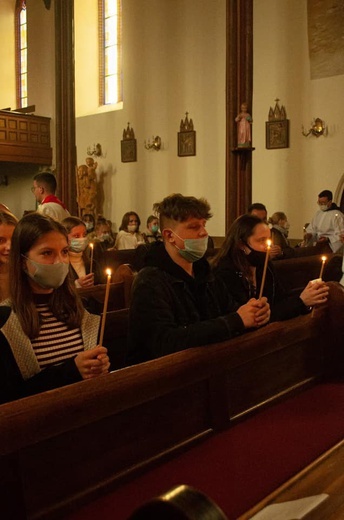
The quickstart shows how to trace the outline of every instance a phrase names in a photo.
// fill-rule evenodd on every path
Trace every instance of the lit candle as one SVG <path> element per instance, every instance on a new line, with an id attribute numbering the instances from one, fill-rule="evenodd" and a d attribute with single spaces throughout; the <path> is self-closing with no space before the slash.
<path id="1" fill-rule="evenodd" d="M 265 281 L 267 268 L 270 250 L 271 248 L 271 241 L 269 238 L 266 242 L 267 246 L 266 251 L 265 261 L 264 265 L 262 278 L 259 296 L 259 299 L 261 299 L 263 292 Z"/>
<path id="2" fill-rule="evenodd" d="M 91 249 L 90 266 L 90 273 L 94 272 L 93 271 L 93 257 L 94 249 L 94 245 L 95 244 L 91 243 L 89 245 Z"/>
<path id="3" fill-rule="evenodd" d="M 324 270 L 324 266 L 327 259 L 327 257 L 326 256 L 322 256 L 321 258 L 322 262 L 319 278 L 322 279 L 323 272 Z"/>
<path id="4" fill-rule="evenodd" d="M 107 279 L 105 295 L 103 309 L 101 325 L 101 328 L 99 341 L 99 345 L 103 345 L 104 332 L 105 328 L 106 316 L 108 304 L 110 286 L 112 273 L 110 269 L 106 269 Z"/>

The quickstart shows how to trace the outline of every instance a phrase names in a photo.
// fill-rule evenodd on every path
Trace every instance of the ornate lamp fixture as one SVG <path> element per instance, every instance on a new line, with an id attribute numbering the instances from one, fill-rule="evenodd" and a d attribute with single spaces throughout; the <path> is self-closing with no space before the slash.
<path id="1" fill-rule="evenodd" d="M 161 148 L 161 138 L 158 136 L 153 136 L 152 139 L 152 144 L 148 138 L 148 142 L 144 141 L 144 145 L 147 150 L 154 150 L 159 151 Z"/>
<path id="2" fill-rule="evenodd" d="M 319 118 L 315 118 L 317 119 L 313 119 L 312 125 L 308 132 L 304 132 L 304 128 L 302 125 L 302 135 L 306 136 L 307 138 L 310 134 L 316 137 L 318 137 L 322 135 L 326 136 L 328 132 L 328 130 L 324 121 Z"/>

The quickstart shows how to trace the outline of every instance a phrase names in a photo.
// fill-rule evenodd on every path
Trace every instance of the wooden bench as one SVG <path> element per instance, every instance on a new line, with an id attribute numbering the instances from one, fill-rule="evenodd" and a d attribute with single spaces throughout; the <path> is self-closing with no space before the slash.
<path id="1" fill-rule="evenodd" d="M 297 291 L 300 292 L 307 285 L 310 280 L 315 279 L 319 277 L 322 264 L 322 255 L 313 255 L 297 258 L 293 258 L 277 261 L 273 263 L 274 270 L 285 290 L 289 293 Z M 325 266 L 323 278 L 327 281 L 339 281 L 338 272 L 330 266 L 334 258 L 341 257 L 341 255 L 332 253 L 326 255 L 327 259 Z"/>
<path id="2" fill-rule="evenodd" d="M 131 288 L 135 274 L 128 264 L 120 264 L 113 272 L 111 280 L 109 296 L 108 309 L 110 311 L 117 310 L 129 307 L 130 301 Z M 77 290 L 85 305 L 91 312 L 99 314 L 103 311 L 104 297 L 105 299 L 106 284 L 99 284 L 89 288 L 81 288 Z"/>
<path id="3" fill-rule="evenodd" d="M 0 406 L 0 475 L 2 484 L 0 492 L 3 518 L 28 519 L 42 519 L 59 518 L 71 508 L 89 501 L 142 471 L 206 438 L 210 437 L 256 411 L 318 381 L 332 373 L 342 360 L 344 288 L 332 283 L 329 303 L 316 310 L 313 315 L 301 316 L 287 322 L 275 323 L 232 340 L 211 346 L 194 348 L 139 365 L 123 369 L 98 379 L 85 381 Z"/>

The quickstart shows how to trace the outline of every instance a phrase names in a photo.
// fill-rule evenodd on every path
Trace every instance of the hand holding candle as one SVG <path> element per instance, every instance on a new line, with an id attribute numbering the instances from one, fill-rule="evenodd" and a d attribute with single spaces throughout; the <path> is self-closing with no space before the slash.
<path id="1" fill-rule="evenodd" d="M 93 260 L 94 248 L 94 244 L 91 242 L 89 245 L 91 249 L 90 266 L 90 273 L 94 272 L 93 271 Z"/>
<path id="2" fill-rule="evenodd" d="M 107 279 L 105 295 L 103 309 L 101 325 L 101 328 L 99 340 L 99 345 L 103 346 L 103 341 L 105 328 L 106 316 L 108 304 L 109 294 L 110 289 L 111 277 L 112 273 L 110 269 L 106 269 Z"/>
<path id="3" fill-rule="evenodd" d="M 259 299 L 261 299 L 263 292 L 265 281 L 267 268 L 270 250 L 271 248 L 271 241 L 269 238 L 266 242 L 267 246 L 266 251 L 265 261 L 264 265 L 262 278 L 259 296 L 258 300 Z"/>

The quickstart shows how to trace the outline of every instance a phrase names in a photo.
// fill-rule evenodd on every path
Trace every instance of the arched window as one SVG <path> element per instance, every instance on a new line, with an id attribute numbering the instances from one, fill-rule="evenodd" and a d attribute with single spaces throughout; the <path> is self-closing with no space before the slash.
<path id="1" fill-rule="evenodd" d="M 99 79 L 100 77 L 99 100 L 100 105 L 116 104 L 122 100 L 122 0 L 99 0 L 99 28 L 100 54 L 99 58 L 100 70 Z"/>
<path id="2" fill-rule="evenodd" d="M 17 0 L 16 4 L 15 19 L 15 31 L 16 39 L 15 37 L 16 53 L 16 96 L 17 108 L 27 107 L 28 103 L 27 64 L 27 33 L 26 0 Z"/>

